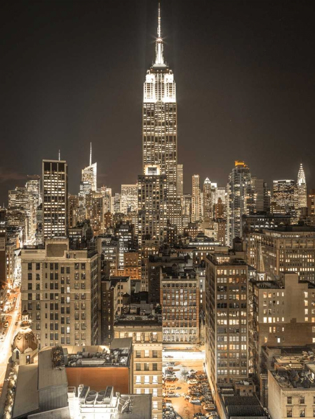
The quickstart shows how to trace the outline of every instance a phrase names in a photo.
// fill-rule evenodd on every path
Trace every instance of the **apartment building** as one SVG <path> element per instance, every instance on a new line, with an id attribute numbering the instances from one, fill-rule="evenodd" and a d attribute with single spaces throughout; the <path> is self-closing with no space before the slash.
<path id="1" fill-rule="evenodd" d="M 100 272 L 98 255 L 96 251 L 80 250 L 70 250 L 68 239 L 46 239 L 45 248 L 34 247 L 22 249 L 21 254 L 22 280 L 21 284 L 22 310 L 26 309 L 29 313 L 32 321 L 32 327 L 42 347 L 64 344 L 71 345 L 90 345 L 99 343 L 99 284 Z"/>

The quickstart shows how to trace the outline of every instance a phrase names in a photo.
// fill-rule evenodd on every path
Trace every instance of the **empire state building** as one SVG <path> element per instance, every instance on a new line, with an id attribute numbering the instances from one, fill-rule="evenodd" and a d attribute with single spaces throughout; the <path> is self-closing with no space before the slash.
<path id="1" fill-rule="evenodd" d="M 167 191 L 166 206 L 166 218 L 173 224 L 179 224 L 180 211 L 180 207 L 177 196 L 177 117 L 176 86 L 173 73 L 164 59 L 164 49 L 163 40 L 161 36 L 161 10 L 159 2 L 158 11 L 158 19 L 157 36 L 155 46 L 155 62 L 147 72 L 144 85 L 143 102 L 143 140 L 142 144 L 143 158 L 143 173 L 146 174 L 146 169 L 150 166 L 158 166 L 161 175 L 166 175 L 166 187 Z"/>

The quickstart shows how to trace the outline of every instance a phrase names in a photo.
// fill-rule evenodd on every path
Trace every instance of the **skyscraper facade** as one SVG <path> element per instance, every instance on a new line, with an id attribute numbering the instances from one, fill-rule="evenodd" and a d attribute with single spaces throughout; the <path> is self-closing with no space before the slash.
<path id="1" fill-rule="evenodd" d="M 89 166 L 85 167 L 82 171 L 82 181 L 83 183 L 87 182 L 89 186 L 90 191 L 96 191 L 97 189 L 97 163 L 92 163 L 92 143 L 90 143 L 90 151 Z"/>
<path id="2" fill-rule="evenodd" d="M 122 184 L 121 187 L 120 211 L 120 213 L 126 214 L 137 211 L 138 207 L 138 185 L 136 184 Z"/>
<path id="3" fill-rule="evenodd" d="M 306 178 L 302 163 L 301 162 L 300 167 L 298 172 L 297 183 L 297 202 L 298 208 L 306 208 L 307 206 L 307 189 Z"/>
<path id="4" fill-rule="evenodd" d="M 251 173 L 249 167 L 242 161 L 236 161 L 233 169 L 229 177 L 229 181 L 227 187 L 228 202 L 227 203 L 227 244 L 231 247 L 234 237 L 242 237 L 242 216 L 253 212 L 254 208 L 253 190 L 251 183 Z"/>
<path id="5" fill-rule="evenodd" d="M 183 189 L 183 164 L 178 164 L 177 167 L 177 195 L 180 197 L 182 197 L 184 192 Z"/>
<path id="6" fill-rule="evenodd" d="M 191 219 L 193 222 L 202 220 L 201 219 L 201 198 L 200 183 L 200 179 L 199 175 L 193 175 L 192 178 L 192 192 L 191 213 Z"/>
<path id="7" fill-rule="evenodd" d="M 158 15 L 158 21 L 157 36 L 155 46 L 155 62 L 147 72 L 144 85 L 143 104 L 143 136 L 142 143 L 143 165 L 143 173 L 145 173 L 145 167 L 157 165 L 160 167 L 160 174 L 166 176 L 167 194 L 167 219 L 173 224 L 178 224 L 180 217 L 180 204 L 177 197 L 177 117 L 176 86 L 173 73 L 164 59 L 164 49 L 163 40 L 161 36 L 161 13 L 159 4 Z"/>
<path id="8" fill-rule="evenodd" d="M 43 208 L 43 239 L 57 237 L 67 237 L 68 219 L 68 167 L 66 161 L 56 160 L 42 160 L 42 183 L 43 187 L 42 192 L 43 196 L 42 200 Z"/>

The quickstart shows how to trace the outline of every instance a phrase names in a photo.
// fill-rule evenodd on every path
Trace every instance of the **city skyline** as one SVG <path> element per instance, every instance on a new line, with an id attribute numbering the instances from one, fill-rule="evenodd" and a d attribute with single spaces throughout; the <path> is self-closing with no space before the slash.
<path id="1" fill-rule="evenodd" d="M 185 17 L 189 2 L 162 2 L 166 59 L 176 73 L 176 80 L 179 87 L 178 104 L 178 161 L 184 164 L 184 191 L 191 192 L 191 175 L 199 172 L 201 180 L 208 177 L 224 187 L 235 158 L 245 160 L 254 176 L 263 177 L 270 186 L 273 179 L 296 179 L 296 168 L 302 162 L 305 169 L 307 182 L 311 188 L 315 180 L 310 161 L 315 146 L 312 142 L 314 123 L 311 119 L 313 86 L 306 86 L 307 73 L 312 71 L 314 58 L 305 54 L 314 41 L 314 34 L 309 33 L 312 13 L 305 14 L 304 3 L 298 9 L 289 3 L 284 10 L 280 1 L 272 10 L 269 2 L 245 8 L 243 2 L 236 2 L 240 9 L 247 12 L 238 23 L 231 20 L 235 6 L 226 1 L 222 7 L 209 2 L 199 1 L 194 7 L 192 16 L 200 20 L 198 27 L 193 18 L 189 23 Z M 99 183 L 119 191 L 121 184 L 134 183 L 141 170 L 141 87 L 146 69 L 154 59 L 154 32 L 156 25 L 156 2 L 131 2 L 123 8 L 98 4 L 100 16 L 110 9 L 112 16 L 119 14 L 121 21 L 127 24 L 117 33 L 111 25 L 104 31 L 92 6 L 87 17 L 83 15 L 82 6 L 71 3 L 61 9 L 55 4 L 35 7 L 31 1 L 25 23 L 19 25 L 25 32 L 24 41 L 17 43 L 11 32 L 17 18 L 8 5 L 5 29 L 8 34 L 8 45 L 15 45 L 5 51 L 5 79 L 3 123 L 3 151 L 0 158 L 0 202 L 6 202 L 7 190 L 25 182 L 27 174 L 40 173 L 40 160 L 57 158 L 59 148 L 69 165 L 69 192 L 77 192 L 81 168 L 86 167 L 89 144 L 92 140 L 99 169 Z M 128 116 L 120 128 L 109 104 L 110 99 L 113 107 L 123 106 Z M 95 29 L 85 40 L 79 34 L 80 23 L 87 25 L 97 24 Z M 259 12 L 265 12 L 265 27 L 261 21 L 251 40 L 245 38 L 257 22 Z M 59 44 L 58 28 L 72 34 L 65 46 Z M 82 47 L 83 55 L 71 64 L 66 53 L 69 47 L 74 55 Z M 22 155 L 15 158 L 16 165 L 7 164 L 13 160 L 12 141 L 16 141 Z M 122 55 L 106 60 L 113 52 L 112 47 L 125 44 Z M 120 70 L 122 61 L 130 63 L 129 76 L 122 79 Z M 292 50 L 280 50 L 295 30 L 299 34 L 291 42 Z M 115 39 L 111 48 L 102 39 L 110 29 Z M 24 46 L 29 53 L 23 61 L 15 53 Z M 69 75 L 75 63 L 79 65 L 73 81 L 69 83 Z M 33 75 L 19 93 L 19 80 L 23 84 L 30 71 Z M 95 74 L 97 86 L 102 87 L 102 97 L 90 80 Z M 276 59 L 271 59 L 277 48 L 270 43 L 273 37 L 279 50 Z M 15 62 L 22 71 L 19 75 L 11 68 Z M 299 14 L 304 23 L 292 19 L 294 12 Z M 42 35 L 42 44 L 36 42 L 33 34 Z M 248 72 L 237 78 L 247 62 Z M 194 77 L 191 87 L 186 85 L 191 73 Z M 232 26 L 226 35 L 222 33 L 225 25 Z M 201 99 L 196 108 L 192 94 Z M 29 158 L 25 162 L 20 159 L 27 151 Z M 240 36 L 233 39 L 232 32 L 237 29 Z M 214 18 L 220 18 L 221 27 L 215 25 Z M 90 51 L 90 46 L 97 37 L 98 43 Z M 185 41 L 185 54 L 178 45 Z M 228 85 L 234 94 L 228 93 L 223 84 Z M 206 73 L 214 78 L 210 81 L 203 77 Z M 28 109 L 21 115 L 23 102 Z M 231 61 L 228 66 L 223 67 L 224 60 Z M 46 67 L 54 63 L 54 72 Z M 201 96 L 201 84 L 207 94 Z M 13 124 L 17 115 L 21 124 Z M 294 80 L 294 87 L 284 88 Z M 276 163 L 281 153 L 281 167 Z M 279 74 L 283 70 L 285 75 L 280 81 Z M 67 65 L 61 69 L 62 57 Z M 212 25 L 205 26 L 206 17 Z M 84 57 L 92 59 L 89 66 Z M 103 47 L 104 57 L 98 53 Z M 299 93 L 299 100 L 292 99 Z M 38 80 L 40 69 L 44 71 Z M 225 138 L 226 148 L 221 145 Z M 210 46 L 211 55 L 205 47 Z M 125 37 L 129 29 L 131 36 Z M 191 141 L 193 131 L 196 138 Z M 257 76 L 254 82 L 252 73 Z"/>

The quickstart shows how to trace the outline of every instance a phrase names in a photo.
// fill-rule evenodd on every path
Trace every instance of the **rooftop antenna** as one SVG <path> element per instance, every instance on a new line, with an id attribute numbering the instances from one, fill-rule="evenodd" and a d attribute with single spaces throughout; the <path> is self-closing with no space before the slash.
<path id="1" fill-rule="evenodd" d="M 158 5 L 158 24 L 157 29 L 156 48 L 155 46 L 156 51 L 155 64 L 158 66 L 163 66 L 165 65 L 164 61 L 163 50 L 163 44 L 161 26 L 161 5 L 159 0 Z"/>
<path id="2" fill-rule="evenodd" d="M 90 142 L 90 157 L 89 166 L 93 165 L 92 164 L 92 142 Z"/>
<path id="3" fill-rule="evenodd" d="M 61 153 L 59 148 L 58 153 L 58 159 L 60 162 L 61 158 Z"/>

